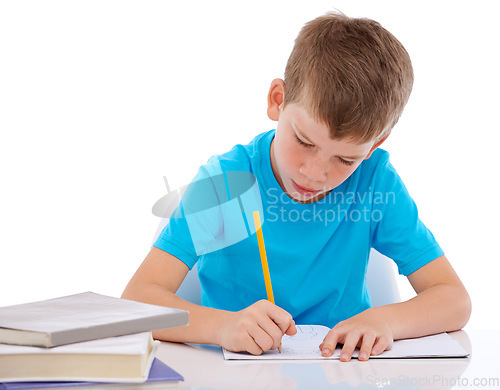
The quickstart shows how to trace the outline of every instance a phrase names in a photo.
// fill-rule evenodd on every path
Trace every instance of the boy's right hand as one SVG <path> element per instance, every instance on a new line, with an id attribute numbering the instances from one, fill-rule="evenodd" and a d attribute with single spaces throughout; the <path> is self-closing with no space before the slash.
<path id="1" fill-rule="evenodd" d="M 230 351 L 237 352 L 246 351 L 254 355 L 259 355 L 266 351 L 278 348 L 284 334 L 293 335 L 297 333 L 294 320 L 290 314 L 283 309 L 266 300 L 262 300 L 255 303 L 247 308 L 237 312 L 227 312 L 227 316 L 225 316 L 217 334 L 218 344 Z"/>

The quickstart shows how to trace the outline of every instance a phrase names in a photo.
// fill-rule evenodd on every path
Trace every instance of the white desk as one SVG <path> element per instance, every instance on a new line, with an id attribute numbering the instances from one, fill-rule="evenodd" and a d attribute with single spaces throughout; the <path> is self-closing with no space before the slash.
<path id="1" fill-rule="evenodd" d="M 500 343 L 497 332 L 461 331 L 450 334 L 472 355 L 468 358 L 444 359 L 375 359 L 363 362 L 354 359 L 346 364 L 337 360 L 300 362 L 270 361 L 225 361 L 220 347 L 212 346 L 191 345 L 163 342 L 156 356 L 184 376 L 185 381 L 180 384 L 179 389 L 226 389 L 230 390 L 247 389 L 302 389 L 306 390 L 325 389 L 378 389 L 382 388 L 397 389 L 482 389 L 500 389 Z"/>

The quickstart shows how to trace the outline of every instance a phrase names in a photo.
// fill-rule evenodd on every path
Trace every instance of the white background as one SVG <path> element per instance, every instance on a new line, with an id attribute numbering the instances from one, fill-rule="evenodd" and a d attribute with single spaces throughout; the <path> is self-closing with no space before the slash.
<path id="1" fill-rule="evenodd" d="M 224 152 L 237 143 L 247 143 L 257 134 L 275 126 L 266 116 L 266 96 L 271 79 L 281 77 L 296 34 L 306 21 L 336 8 L 351 16 L 364 16 L 377 20 L 401 40 L 412 57 L 416 77 L 413 94 L 402 119 L 385 145 L 394 163 L 419 207 L 422 219 L 430 227 L 472 295 L 474 310 L 468 328 L 497 328 L 500 229 L 498 155 L 500 64 L 498 56 L 499 24 L 494 1 L 459 2 L 455 1 L 256 1 L 248 2 L 188 1 L 1 1 L 0 11 L 0 306 L 91 290 L 118 297 L 148 251 L 159 220 L 150 213 L 153 203 L 166 193 L 162 176 L 167 176 L 173 189 L 188 182 L 198 167 L 214 154 Z M 402 283 L 403 295 L 408 296 L 408 285 Z"/>

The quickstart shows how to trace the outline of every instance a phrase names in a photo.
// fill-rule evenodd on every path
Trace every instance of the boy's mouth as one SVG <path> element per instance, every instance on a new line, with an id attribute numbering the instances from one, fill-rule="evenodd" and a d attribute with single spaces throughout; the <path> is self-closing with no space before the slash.
<path id="1" fill-rule="evenodd" d="M 298 184 L 292 179 L 291 180 L 292 184 L 295 190 L 300 194 L 304 196 L 311 197 L 316 195 L 320 193 L 322 191 L 318 190 L 310 189 L 309 188 L 303 187 Z"/>

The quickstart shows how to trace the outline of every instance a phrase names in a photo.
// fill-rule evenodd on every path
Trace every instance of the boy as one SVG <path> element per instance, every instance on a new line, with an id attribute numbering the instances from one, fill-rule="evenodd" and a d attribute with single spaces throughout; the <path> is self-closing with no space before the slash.
<path id="1" fill-rule="evenodd" d="M 356 346 L 360 348 L 359 360 L 365 360 L 390 348 L 394 340 L 460 329 L 467 323 L 471 308 L 469 296 L 429 230 L 419 220 L 416 207 L 388 159 L 388 153 L 378 148 L 385 140 L 396 123 L 409 97 L 413 81 L 411 62 L 401 43 L 377 23 L 366 19 L 353 19 L 337 14 L 328 14 L 306 24 L 297 38 L 285 71 L 285 78 L 273 80 L 268 95 L 268 117 L 277 122 L 277 130 L 258 135 L 248 146 L 238 145 L 225 155 L 212 157 L 188 188 L 179 207 L 124 291 L 125 298 L 190 310 L 190 326 L 156 331 L 155 338 L 173 341 L 218 344 L 232 351 L 246 351 L 255 354 L 277 348 L 283 335 L 296 333 L 295 323 L 328 325 L 332 329 L 319 347 L 324 356 L 330 356 L 338 342 L 342 344 L 341 361 L 349 361 Z M 406 302 L 371 308 L 365 277 L 369 252 L 371 247 L 393 259 L 417 292 L 417 296 Z M 276 305 L 267 301 L 255 232 L 249 217 L 252 208 L 260 210 Z M 178 298 L 175 293 L 189 270 L 197 262 L 204 306 L 195 305 Z"/>

